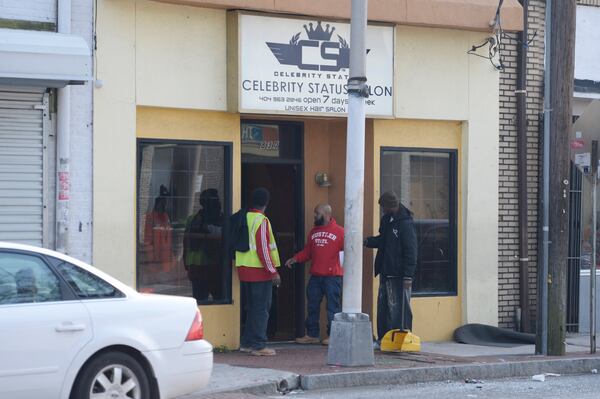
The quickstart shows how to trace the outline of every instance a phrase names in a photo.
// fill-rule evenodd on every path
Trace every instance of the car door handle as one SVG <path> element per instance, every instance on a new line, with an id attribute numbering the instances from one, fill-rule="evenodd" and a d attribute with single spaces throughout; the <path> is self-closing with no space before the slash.
<path id="1" fill-rule="evenodd" d="M 86 326 L 83 324 L 64 323 L 60 325 L 55 328 L 56 332 L 74 332 L 81 331 L 85 330 Z"/>

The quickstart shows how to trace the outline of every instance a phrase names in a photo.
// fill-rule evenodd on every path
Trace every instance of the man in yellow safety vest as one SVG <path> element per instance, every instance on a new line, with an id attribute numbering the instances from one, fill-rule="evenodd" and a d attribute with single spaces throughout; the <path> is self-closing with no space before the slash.
<path id="1" fill-rule="evenodd" d="M 253 191 L 251 198 L 251 207 L 246 215 L 249 237 L 249 250 L 245 252 L 236 251 L 235 258 L 236 265 L 243 290 L 246 294 L 246 320 L 244 330 L 241 339 L 240 351 L 250 353 L 256 356 L 272 356 L 276 354 L 275 350 L 266 347 L 267 335 L 267 328 L 272 298 L 272 286 L 280 287 L 281 279 L 277 270 L 280 265 L 280 259 L 275 240 L 269 220 L 264 214 L 270 198 L 269 192 L 264 188 L 259 188 Z"/>

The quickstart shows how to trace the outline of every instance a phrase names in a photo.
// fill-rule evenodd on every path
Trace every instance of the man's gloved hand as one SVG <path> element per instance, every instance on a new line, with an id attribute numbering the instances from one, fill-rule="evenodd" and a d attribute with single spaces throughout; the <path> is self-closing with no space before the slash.
<path id="1" fill-rule="evenodd" d="M 279 273 L 276 272 L 273 276 L 272 279 L 273 286 L 277 287 L 278 288 L 281 284 L 281 278 L 279 274 Z"/>
<path id="2" fill-rule="evenodd" d="M 412 287 L 412 278 L 408 277 L 404 277 L 403 280 L 403 288 L 406 289 L 411 289 Z"/>

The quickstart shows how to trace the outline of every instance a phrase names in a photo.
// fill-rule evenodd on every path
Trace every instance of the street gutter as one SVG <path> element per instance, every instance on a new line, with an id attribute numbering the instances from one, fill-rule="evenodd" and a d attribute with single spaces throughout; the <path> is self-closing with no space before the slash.
<path id="1" fill-rule="evenodd" d="M 261 396 L 275 395 L 279 394 L 283 395 L 295 390 L 318 390 L 337 389 L 384 385 L 402 385 L 432 382 L 476 380 L 487 380 L 516 377 L 530 377 L 537 374 L 550 373 L 565 375 L 591 373 L 593 369 L 600 370 L 600 356 L 581 356 L 565 358 L 542 358 L 538 360 L 511 361 L 492 363 L 477 363 L 454 365 L 351 371 L 342 371 L 333 373 L 300 375 L 294 373 L 290 373 L 250 384 L 229 389 L 225 387 L 198 392 L 178 397 L 177 399 L 200 399 L 217 394 L 247 394 Z"/>
<path id="2" fill-rule="evenodd" d="M 473 364 L 411 368 L 403 369 L 384 369 L 300 376 L 300 387 L 305 390 L 337 389 L 363 386 L 386 385 L 397 385 L 417 383 L 473 379 L 493 379 L 513 377 L 525 377 L 543 373 L 570 374 L 579 374 L 590 373 L 592 369 L 600 369 L 600 357 L 578 357 L 580 358 L 557 359 L 551 359 L 498 363 Z"/>

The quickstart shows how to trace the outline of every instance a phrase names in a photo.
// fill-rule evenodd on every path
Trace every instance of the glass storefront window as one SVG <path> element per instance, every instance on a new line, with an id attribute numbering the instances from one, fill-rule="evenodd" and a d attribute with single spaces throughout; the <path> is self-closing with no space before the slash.
<path id="1" fill-rule="evenodd" d="M 156 141 L 142 141 L 138 142 L 137 251 L 137 290 L 144 292 L 190 296 L 195 297 L 199 304 L 214 304 L 231 303 L 231 269 L 226 240 L 230 210 L 231 174 L 231 150 L 229 145 L 196 143 L 160 140 Z"/>
<path id="2" fill-rule="evenodd" d="M 451 150 L 447 151 L 387 148 L 382 150 L 381 165 L 381 192 L 394 191 L 400 198 L 402 203 L 413 212 L 418 243 L 418 257 L 413 292 L 416 296 L 455 295 L 457 288 L 456 199 L 456 152 Z"/>

